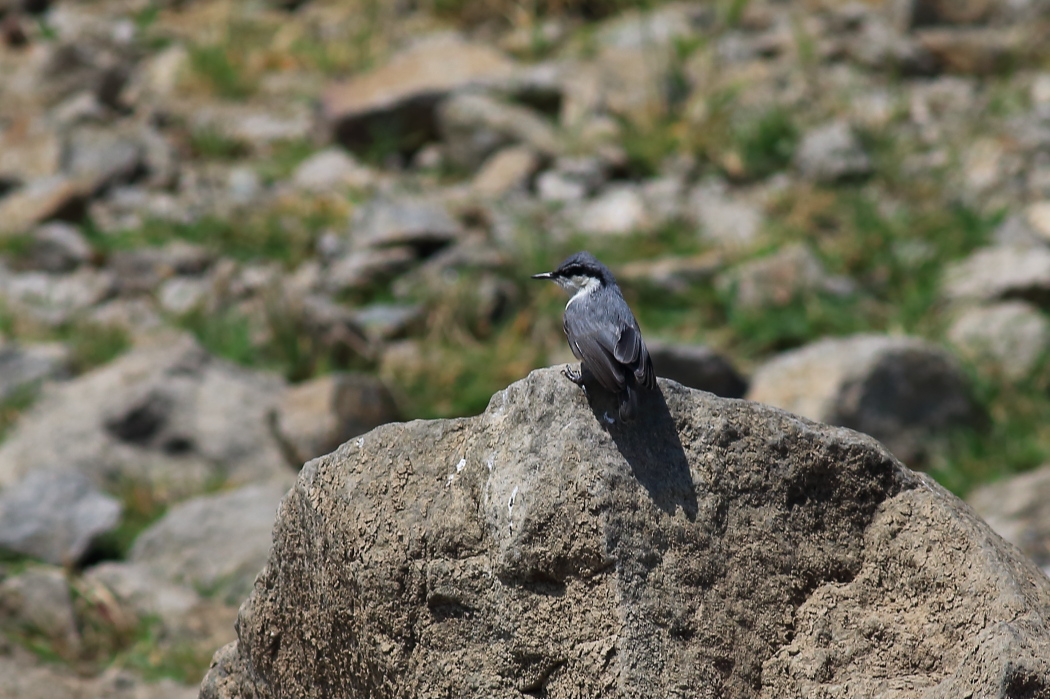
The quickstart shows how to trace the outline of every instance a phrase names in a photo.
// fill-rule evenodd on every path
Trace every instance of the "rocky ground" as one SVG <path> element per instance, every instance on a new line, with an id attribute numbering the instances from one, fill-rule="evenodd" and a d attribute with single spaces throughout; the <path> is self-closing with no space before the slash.
<path id="1" fill-rule="evenodd" d="M 266 560 L 276 505 L 303 463 L 386 421 L 479 414 L 493 393 L 537 367 L 571 359 L 560 330 L 561 294 L 527 279 L 576 249 L 589 249 L 614 268 L 652 346 L 657 373 L 725 396 L 746 397 L 875 435 L 898 457 L 972 500 L 982 515 L 1044 567 L 1050 566 L 1050 514 L 1042 466 L 1050 456 L 1050 4 L 1044 0 L 940 0 L 663 3 L 454 1 L 0 0 L 0 449 L 0 696 L 192 696 L 214 650 L 232 639 L 235 610 Z M 984 485 L 1025 470 L 1018 481 Z"/>

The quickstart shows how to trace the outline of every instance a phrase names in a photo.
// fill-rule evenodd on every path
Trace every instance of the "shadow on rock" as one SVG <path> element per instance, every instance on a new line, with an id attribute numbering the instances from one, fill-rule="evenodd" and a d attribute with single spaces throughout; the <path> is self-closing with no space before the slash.
<path id="1" fill-rule="evenodd" d="M 688 461 L 673 418 L 660 388 L 655 391 L 642 394 L 637 417 L 627 424 L 611 418 L 617 414 L 618 405 L 617 398 L 601 387 L 589 372 L 584 374 L 588 402 L 597 420 L 613 439 L 619 451 L 629 464 L 635 477 L 646 489 L 657 506 L 672 516 L 679 506 L 690 521 L 695 521 L 698 509 L 696 493 Z"/>

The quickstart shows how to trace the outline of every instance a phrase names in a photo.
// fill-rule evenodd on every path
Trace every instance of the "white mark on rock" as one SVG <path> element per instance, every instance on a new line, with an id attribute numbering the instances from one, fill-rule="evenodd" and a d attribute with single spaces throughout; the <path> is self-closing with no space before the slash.
<path id="1" fill-rule="evenodd" d="M 450 487 L 454 480 L 456 475 L 462 471 L 466 464 L 466 459 L 462 458 L 455 466 L 455 471 L 449 474 L 447 480 L 446 487 Z"/>
<path id="2" fill-rule="evenodd" d="M 508 503 L 508 518 L 512 520 L 512 514 L 515 501 L 519 491 L 519 487 L 515 486 L 509 498 Z M 509 523 L 509 528 L 513 530 L 513 523 L 511 520 Z"/>
<path id="3" fill-rule="evenodd" d="M 609 416 L 608 412 L 604 412 L 603 415 L 604 420 L 609 424 L 613 424 L 615 423 L 615 419 Z"/>
<path id="4" fill-rule="evenodd" d="M 490 473 L 494 470 L 494 455 L 487 458 L 485 463 Z"/>
<path id="5" fill-rule="evenodd" d="M 356 444 L 358 448 L 362 448 L 364 443 L 364 439 L 363 437 L 356 439 Z"/>

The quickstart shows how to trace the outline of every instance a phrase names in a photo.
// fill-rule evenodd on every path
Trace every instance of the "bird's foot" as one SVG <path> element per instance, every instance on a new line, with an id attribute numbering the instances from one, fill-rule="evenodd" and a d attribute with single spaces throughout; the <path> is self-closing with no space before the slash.
<path id="1" fill-rule="evenodd" d="M 582 371 L 574 370 L 567 366 L 562 371 L 563 375 L 578 386 L 585 388 L 582 373 Z"/>

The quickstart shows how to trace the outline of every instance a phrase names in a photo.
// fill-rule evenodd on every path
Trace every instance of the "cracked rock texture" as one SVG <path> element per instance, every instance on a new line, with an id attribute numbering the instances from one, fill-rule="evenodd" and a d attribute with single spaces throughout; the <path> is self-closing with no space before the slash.
<path id="1" fill-rule="evenodd" d="M 271 557 L 239 614 L 238 641 L 218 651 L 201 690 L 203 699 L 331 697 L 1038 697 L 1050 694 L 1050 579 L 985 525 L 966 505 L 924 476 L 908 471 L 873 439 L 847 429 L 820 425 L 768 406 L 719 398 L 663 380 L 634 425 L 607 424 L 605 398 L 592 388 L 592 403 L 554 369 L 544 369 L 496 394 L 485 413 L 475 418 L 385 425 L 306 465 L 278 512 Z"/>

